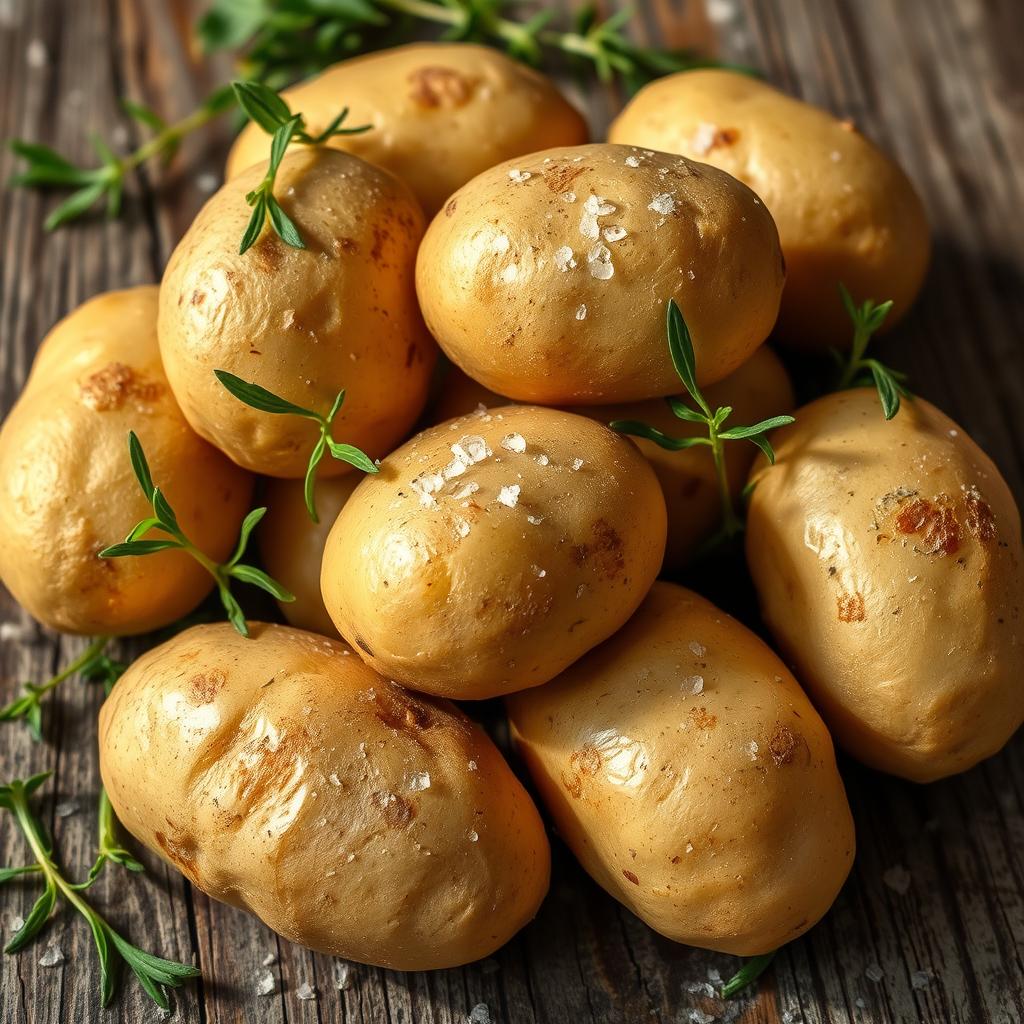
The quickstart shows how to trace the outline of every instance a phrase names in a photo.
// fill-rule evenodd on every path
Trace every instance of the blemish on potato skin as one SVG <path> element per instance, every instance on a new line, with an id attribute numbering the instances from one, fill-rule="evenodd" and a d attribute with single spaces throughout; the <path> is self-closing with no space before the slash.
<path id="1" fill-rule="evenodd" d="M 579 164 L 568 163 L 554 166 L 544 170 L 542 177 L 544 182 L 553 193 L 560 194 L 568 190 L 569 185 L 582 173 L 592 169 Z"/>
<path id="2" fill-rule="evenodd" d="M 994 514 L 991 508 L 976 489 L 969 489 L 964 497 L 965 519 L 968 530 L 981 541 L 986 542 L 995 540 L 998 533 Z"/>
<path id="3" fill-rule="evenodd" d="M 845 592 L 836 596 L 838 620 L 849 623 L 865 621 L 866 617 L 865 599 L 860 592 L 851 593 Z"/>
<path id="4" fill-rule="evenodd" d="M 791 729 L 783 723 L 778 723 L 768 743 L 768 750 L 776 766 L 780 767 L 792 763 L 796 752 L 801 746 L 806 747 L 806 742 L 802 736 Z"/>
<path id="5" fill-rule="evenodd" d="M 371 794 L 371 802 L 381 813 L 388 828 L 397 829 L 406 827 L 416 816 L 416 808 L 412 803 L 401 796 L 393 793 L 379 791 Z"/>
<path id="6" fill-rule="evenodd" d="M 189 679 L 190 694 L 194 701 L 201 704 L 211 703 L 222 688 L 226 681 L 226 675 L 221 670 L 213 669 L 207 672 L 195 675 Z"/>
<path id="7" fill-rule="evenodd" d="M 157 381 L 149 380 L 132 368 L 120 362 L 113 362 L 89 376 L 79 386 L 79 396 L 84 405 L 96 411 L 103 412 L 121 409 L 126 401 L 153 402 L 164 393 L 164 386 Z"/>
<path id="8" fill-rule="evenodd" d="M 895 525 L 900 532 L 907 535 L 920 535 L 919 549 L 926 554 L 951 555 L 960 549 L 962 536 L 960 525 L 946 496 L 942 495 L 934 501 L 918 497 L 902 505 L 895 516 Z"/>
<path id="9" fill-rule="evenodd" d="M 424 109 L 456 109 L 466 105 L 472 97 L 475 82 L 455 69 L 442 66 L 425 66 L 413 70 L 407 77 L 410 86 L 409 97 L 413 102 Z"/>
<path id="10" fill-rule="evenodd" d="M 601 517 L 593 523 L 591 528 L 594 538 L 590 544 L 579 544 L 572 547 L 570 553 L 573 563 L 579 567 L 587 565 L 605 579 L 612 579 L 623 572 L 625 565 L 622 538 L 612 525 Z"/>
<path id="11" fill-rule="evenodd" d="M 154 838 L 166 857 L 191 881 L 197 884 L 198 876 L 197 863 L 194 844 L 182 837 L 170 838 L 162 831 L 155 831 Z"/>
<path id="12" fill-rule="evenodd" d="M 691 708 L 689 712 L 689 717 L 696 727 L 703 730 L 709 730 L 715 727 L 717 723 L 717 716 L 708 712 L 705 706 Z"/>
<path id="13" fill-rule="evenodd" d="M 637 876 L 634 872 L 624 869 L 622 872 L 624 877 L 634 885 L 639 885 L 639 880 Z"/>

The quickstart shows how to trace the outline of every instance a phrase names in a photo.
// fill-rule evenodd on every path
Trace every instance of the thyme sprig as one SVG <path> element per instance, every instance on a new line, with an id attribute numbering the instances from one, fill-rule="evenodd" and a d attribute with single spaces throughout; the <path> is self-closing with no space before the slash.
<path id="1" fill-rule="evenodd" d="M 16 779 L 0 787 L 0 807 L 12 813 L 31 849 L 34 861 L 25 865 L 0 869 L 0 883 L 25 875 L 41 875 L 44 887 L 28 916 L 4 948 L 5 953 L 16 953 L 26 947 L 42 930 L 60 898 L 81 914 L 89 924 L 100 960 L 101 978 L 100 984 L 101 1006 L 110 1005 L 117 987 L 118 969 L 122 961 L 129 966 L 150 998 L 165 1010 L 170 1008 L 166 989 L 177 987 L 201 974 L 195 967 L 157 957 L 134 946 L 111 926 L 82 896 L 100 874 L 95 866 L 83 883 L 72 883 L 64 877 L 54 857 L 53 845 L 42 823 L 30 806 L 30 799 L 52 773 L 45 772 L 24 780 Z"/>
<path id="2" fill-rule="evenodd" d="M 248 382 L 224 370 L 214 370 L 215 375 L 219 381 L 235 398 L 255 409 L 273 414 L 294 415 L 313 420 L 320 427 L 320 435 L 310 455 L 304 482 L 304 497 L 308 513 L 315 524 L 319 522 L 314 499 L 315 478 L 317 467 L 329 450 L 332 457 L 372 475 L 379 472 L 377 465 L 363 452 L 355 446 L 335 441 L 331 433 L 333 422 L 345 399 L 345 389 L 339 392 L 326 416 L 293 403 L 252 382 Z"/>
<path id="3" fill-rule="evenodd" d="M 289 246 L 303 250 L 305 244 L 298 229 L 273 194 L 277 172 L 288 146 L 293 142 L 311 146 L 321 145 L 336 136 L 360 134 L 372 129 L 371 125 L 343 127 L 350 110 L 343 108 L 321 133 L 309 134 L 302 113 L 293 114 L 286 101 L 270 88 L 258 82 L 234 81 L 231 86 L 242 109 L 250 119 L 272 137 L 268 169 L 260 184 L 246 195 L 246 201 L 253 211 L 240 245 L 239 254 L 244 254 L 258 239 L 268 219 L 275 233 Z"/>
<path id="4" fill-rule="evenodd" d="M 721 990 L 722 997 L 726 999 L 732 998 L 744 989 L 755 983 L 760 976 L 772 963 L 776 955 L 777 951 L 748 958 L 741 967 L 723 986 Z"/>
<path id="5" fill-rule="evenodd" d="M 266 506 L 251 510 L 243 521 L 235 551 L 226 563 L 218 564 L 195 546 L 182 531 L 175 514 L 162 491 L 154 485 L 144 451 L 134 431 L 129 433 L 129 454 L 136 477 L 144 494 L 152 505 L 153 515 L 142 520 L 131 530 L 124 542 L 107 547 L 99 553 L 99 557 L 110 558 L 147 555 L 170 549 L 178 549 L 187 552 L 214 578 L 222 604 L 232 625 L 243 636 L 248 637 L 249 633 L 244 613 L 230 590 L 231 581 L 235 579 L 259 587 L 280 601 L 292 602 L 296 598 L 280 584 L 255 566 L 241 563 L 251 533 L 267 512 Z M 150 530 L 161 531 L 166 537 L 145 539 Z"/>
<path id="6" fill-rule="evenodd" d="M 754 444 L 774 463 L 774 451 L 766 436 L 770 430 L 795 422 L 789 414 L 770 417 L 752 425 L 723 428 L 733 409 L 727 405 L 712 410 L 697 384 L 695 355 L 689 330 L 675 299 L 670 299 L 667 306 L 666 330 L 672 362 L 686 392 L 696 405 L 696 410 L 680 398 L 670 397 L 665 400 L 677 418 L 706 428 L 706 435 L 672 437 L 643 422 L 624 420 L 611 422 L 610 426 L 619 432 L 648 439 L 665 449 L 675 451 L 706 445 L 711 448 L 722 503 L 723 521 L 718 537 L 728 539 L 743 531 L 743 523 L 734 506 L 726 470 L 724 442 L 734 440 L 747 440 Z"/>
<path id="7" fill-rule="evenodd" d="M 865 357 L 865 352 L 872 337 L 881 327 L 893 304 L 892 300 L 877 304 L 869 298 L 857 305 L 847 288 L 840 282 L 839 289 L 843 304 L 853 324 L 854 332 L 852 345 L 847 360 L 837 354 L 838 361 L 842 369 L 838 387 L 842 389 L 857 386 L 865 386 L 873 382 L 878 392 L 885 420 L 890 420 L 899 412 L 901 398 L 912 398 L 911 394 L 904 385 L 906 374 L 888 368 L 876 359 Z"/>
<path id="8" fill-rule="evenodd" d="M 13 187 L 72 188 L 73 192 L 48 215 L 43 226 L 49 231 L 84 215 L 100 202 L 104 202 L 108 217 L 114 218 L 120 213 L 126 178 L 152 158 L 170 162 L 184 138 L 221 114 L 234 104 L 234 95 L 230 88 L 217 89 L 196 111 L 170 125 L 148 107 L 132 101 L 124 101 L 122 105 L 131 117 L 154 132 L 150 138 L 131 153 L 119 157 L 99 136 L 91 136 L 90 141 L 100 161 L 97 167 L 78 167 L 46 145 L 15 139 L 9 143 L 13 152 L 26 161 L 25 169 L 11 177 L 8 184 Z"/>

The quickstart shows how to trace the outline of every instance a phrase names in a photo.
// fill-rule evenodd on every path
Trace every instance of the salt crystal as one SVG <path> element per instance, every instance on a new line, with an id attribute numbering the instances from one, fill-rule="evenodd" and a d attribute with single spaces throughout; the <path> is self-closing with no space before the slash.
<path id="1" fill-rule="evenodd" d="M 467 465 L 458 459 L 453 459 L 442 471 L 442 475 L 447 481 L 464 473 Z"/>
<path id="2" fill-rule="evenodd" d="M 694 271 L 691 269 L 687 271 L 688 280 L 694 281 L 696 276 Z"/>
<path id="3" fill-rule="evenodd" d="M 575 315 L 576 320 L 581 321 L 585 319 L 587 315 L 588 310 L 586 304 L 581 304 L 577 309 Z"/>
<path id="4" fill-rule="evenodd" d="M 906 894 L 910 888 L 912 877 L 909 871 L 902 864 L 897 864 L 885 871 L 883 875 L 883 882 L 891 889 L 901 895 Z"/>
<path id="5" fill-rule="evenodd" d="M 16 933 L 24 927 L 25 921 L 21 916 L 15 916 L 11 922 L 11 930 Z"/>
<path id="6" fill-rule="evenodd" d="M 610 250 L 603 244 L 598 242 L 588 253 L 587 258 L 588 268 L 592 277 L 599 280 L 608 280 L 615 274 Z"/>
<path id="7" fill-rule="evenodd" d="M 541 466 L 548 466 L 550 461 L 548 456 L 544 453 L 540 453 L 535 456 L 535 460 L 537 464 Z"/>
<path id="8" fill-rule="evenodd" d="M 58 818 L 66 818 L 71 816 L 78 812 L 79 806 L 76 801 L 70 800 L 57 803 L 55 809 L 55 813 Z"/>
<path id="9" fill-rule="evenodd" d="M 791 1011 L 787 1010 L 782 1012 L 781 1024 L 797 1024 L 796 1019 Z"/>
<path id="10" fill-rule="evenodd" d="M 355 854 L 350 852 L 346 857 L 346 863 L 352 863 L 355 859 Z"/>
<path id="11" fill-rule="evenodd" d="M 865 976 L 875 983 L 880 982 L 884 976 L 884 970 L 876 963 L 872 963 L 865 969 Z"/>
<path id="12" fill-rule="evenodd" d="M 614 204 L 607 202 L 602 196 L 590 195 L 584 205 L 584 209 L 589 213 L 595 216 L 606 216 L 615 212 L 617 208 Z"/>
<path id="13" fill-rule="evenodd" d="M 710 967 L 707 971 L 708 980 L 713 984 L 717 985 L 721 984 L 722 980 L 720 971 L 716 968 Z"/>
<path id="14" fill-rule="evenodd" d="M 304 1001 L 308 1001 L 316 999 L 317 997 L 315 988 L 307 982 L 303 982 L 296 991 L 297 998 Z"/>
<path id="15" fill-rule="evenodd" d="M 585 465 L 584 460 L 579 458 L 575 458 L 572 463 L 571 467 L 573 471 L 578 471 Z"/>
<path id="16" fill-rule="evenodd" d="M 479 834 L 474 830 L 470 830 L 468 833 L 468 838 L 470 842 L 474 843 L 478 842 L 479 838 Z"/>
<path id="17" fill-rule="evenodd" d="M 465 435 L 457 443 L 452 445 L 450 450 L 456 458 L 468 465 L 472 465 L 482 461 L 494 454 L 483 437 L 476 435 Z"/>
<path id="18" fill-rule="evenodd" d="M 278 957 L 276 953 L 272 952 L 266 955 L 262 961 L 262 965 L 265 967 L 269 967 L 277 963 Z"/>
<path id="19" fill-rule="evenodd" d="M 759 746 L 757 742 L 752 740 L 747 746 L 747 750 L 751 760 L 756 761 L 758 756 Z"/>
<path id="20" fill-rule="evenodd" d="M 47 947 L 39 961 L 40 966 L 48 968 L 56 967 L 62 965 L 65 961 L 65 956 L 60 946 L 55 943 L 51 943 Z"/>
<path id="21" fill-rule="evenodd" d="M 488 1005 L 480 1002 L 472 1008 L 468 1017 L 469 1024 L 493 1024 Z"/>
<path id="22" fill-rule="evenodd" d="M 584 212 L 581 217 L 579 228 L 579 233 L 586 238 L 592 240 L 597 240 L 600 236 L 600 229 L 595 215 Z"/>
<path id="23" fill-rule="evenodd" d="M 470 524 L 465 520 L 460 518 L 456 520 L 456 532 L 460 538 L 464 538 L 468 536 L 471 531 Z"/>
<path id="24" fill-rule="evenodd" d="M 514 508 L 517 505 L 521 488 L 516 484 L 503 486 L 500 490 L 497 498 L 498 502 L 510 508 Z"/>
<path id="25" fill-rule="evenodd" d="M 260 977 L 257 986 L 257 995 L 266 997 L 273 994 L 276 989 L 276 982 L 273 973 L 269 971 L 265 971 Z"/>
<path id="26" fill-rule="evenodd" d="M 561 198 L 568 203 L 574 203 L 577 198 L 575 192 L 571 191 L 566 191 L 561 194 Z"/>
<path id="27" fill-rule="evenodd" d="M 478 766 L 476 760 L 469 760 L 468 765 L 468 770 L 472 772 L 477 770 Z"/>
<path id="28" fill-rule="evenodd" d="M 691 641 L 688 646 L 690 651 L 698 658 L 703 658 L 706 654 L 706 650 L 705 646 L 696 641 Z"/>
<path id="29" fill-rule="evenodd" d="M 351 964 L 344 962 L 339 962 L 334 965 L 334 984 L 337 990 L 344 991 L 352 987 L 351 970 Z"/>
<path id="30" fill-rule="evenodd" d="M 420 475 L 410 482 L 411 489 L 418 495 L 420 505 L 429 508 L 436 507 L 436 500 L 433 495 L 443 487 L 445 480 L 441 474 L 427 472 Z"/>
<path id="31" fill-rule="evenodd" d="M 694 848 L 692 842 L 688 842 L 685 848 L 685 852 L 689 854 L 693 852 Z"/>
<path id="32" fill-rule="evenodd" d="M 859 1009 L 865 1009 L 867 1004 L 865 1000 L 861 997 L 857 997 L 855 1000 L 855 1006 Z"/>
<path id="33" fill-rule="evenodd" d="M 576 594 L 576 598 L 577 600 L 583 597 L 587 590 L 586 584 L 581 584 L 577 587 Z"/>
<path id="34" fill-rule="evenodd" d="M 689 1019 L 692 1024 L 713 1024 L 716 1018 L 712 1015 L 705 1012 L 699 1009 L 690 1009 Z"/>
<path id="35" fill-rule="evenodd" d="M 692 994 L 699 994 L 709 998 L 715 998 L 717 994 L 715 989 L 706 981 L 698 981 L 696 982 L 691 982 L 686 985 L 686 990 Z"/>
<path id="36" fill-rule="evenodd" d="M 555 251 L 554 257 L 556 266 L 559 271 L 565 272 L 577 266 L 573 251 L 569 246 L 563 246 Z"/>
<path id="37" fill-rule="evenodd" d="M 672 196 L 668 193 L 661 193 L 654 197 L 647 208 L 661 215 L 669 215 L 675 210 L 675 202 Z"/>
<path id="38" fill-rule="evenodd" d="M 430 788 L 431 782 L 431 778 L 429 772 L 419 772 L 413 774 L 410 778 L 408 785 L 408 789 L 412 792 L 422 791 Z"/>
<path id="39" fill-rule="evenodd" d="M 911 982 L 913 989 L 920 990 L 928 987 L 934 976 L 930 970 L 926 969 L 913 972 L 911 976 Z"/>
<path id="40" fill-rule="evenodd" d="M 633 167 L 639 167 L 640 163 L 639 159 L 635 155 L 626 156 L 625 161 L 626 166 Z"/>
<path id="41" fill-rule="evenodd" d="M 544 578 L 546 575 L 546 570 L 542 569 L 535 565 L 531 567 L 534 572 L 538 578 Z"/>
<path id="42" fill-rule="evenodd" d="M 528 515 L 527 518 L 528 523 L 532 525 L 540 525 L 543 521 L 543 517 L 537 517 L 532 515 Z"/>
<path id="43" fill-rule="evenodd" d="M 507 435 L 502 439 L 501 444 L 502 448 L 515 453 L 525 453 L 527 444 L 523 436 L 517 433 L 512 433 Z"/>
<path id="44" fill-rule="evenodd" d="M 611 243 L 617 242 L 627 236 L 627 230 L 618 225 L 610 225 L 602 228 L 602 234 L 605 240 Z"/>
<path id="45" fill-rule="evenodd" d="M 524 182 L 530 179 L 533 175 L 529 172 L 515 168 L 508 171 L 508 176 L 513 182 L 520 183 Z"/>
<path id="46" fill-rule="evenodd" d="M 462 500 L 470 496 L 479 490 L 479 484 L 475 482 L 471 481 L 465 484 L 460 490 L 453 495 L 454 500 Z"/>
<path id="47" fill-rule="evenodd" d="M 704 678 L 700 675 L 693 675 L 683 679 L 683 689 L 689 689 L 692 694 L 696 695 L 701 693 L 704 688 Z"/>

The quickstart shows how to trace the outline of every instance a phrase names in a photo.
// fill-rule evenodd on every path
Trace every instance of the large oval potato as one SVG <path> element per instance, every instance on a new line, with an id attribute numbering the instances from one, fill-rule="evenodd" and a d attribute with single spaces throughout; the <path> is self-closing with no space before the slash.
<path id="1" fill-rule="evenodd" d="M 839 297 L 838 285 L 843 282 L 856 299 L 894 300 L 886 326 L 891 326 L 907 311 L 920 289 L 929 262 L 930 232 L 922 202 L 899 166 L 846 122 L 819 108 L 786 95 L 754 77 L 726 70 L 708 69 L 667 76 L 644 87 L 611 125 L 609 141 L 669 151 L 717 166 L 749 185 L 767 205 L 777 224 L 788 273 L 776 333 L 780 339 L 804 348 L 848 347 L 853 329 Z"/>
<path id="2" fill-rule="evenodd" d="M 903 404 L 895 419 L 885 422 L 874 389 L 860 389 L 827 396 L 798 410 L 795 424 L 772 435 L 777 465 L 755 464 L 747 533 L 747 556 L 766 622 L 842 746 L 869 765 L 922 783 L 962 771 L 999 750 L 1024 719 L 1024 639 L 1021 634 L 1024 591 L 1020 516 L 1009 489 L 992 462 L 953 421 L 921 398 Z"/>
<path id="3" fill-rule="evenodd" d="M 626 627 L 547 685 L 507 698 L 512 733 L 560 833 L 592 878 L 653 928 L 674 941 L 740 955 L 767 954 L 806 931 L 829 909 L 850 870 L 854 853 L 853 823 L 827 730 L 791 674 L 769 648 L 751 632 L 698 595 L 668 583 L 657 583 Z"/>
<path id="4" fill-rule="evenodd" d="M 417 43 L 349 59 L 282 93 L 293 111 L 302 113 L 311 132 L 322 131 L 344 106 L 350 109 L 347 126 L 372 125 L 366 134 L 333 137 L 327 145 L 348 151 L 395 174 L 408 183 L 430 216 L 438 210 L 451 193 L 477 174 L 499 162 L 543 147 L 581 144 L 588 139 L 587 127 L 581 115 L 565 100 L 548 78 L 491 48 L 463 43 Z M 257 125 L 249 124 L 233 144 L 225 172 L 229 178 L 267 157 L 268 137 Z"/>
<path id="5" fill-rule="evenodd" d="M 138 840 L 183 872 L 194 885 L 215 898 L 249 910 L 286 938 L 329 954 L 399 970 L 440 969 L 473 961 L 492 953 L 533 917 L 549 885 L 549 848 L 537 809 L 484 732 L 448 703 L 413 696 L 374 672 L 341 643 L 285 627 L 253 623 L 248 641 L 226 624 L 195 627 L 141 656 L 121 679 L 100 712 L 101 775 L 118 818 Z"/>
<path id="6" fill-rule="evenodd" d="M 237 250 L 251 212 L 243 197 L 260 182 L 265 170 L 255 166 L 227 184 L 207 202 L 172 255 L 160 291 L 159 340 L 167 376 L 190 425 L 239 464 L 269 476 L 302 477 L 320 428 L 308 418 L 259 412 L 236 399 L 215 379 L 214 370 L 223 369 L 305 408 L 326 415 L 340 389 L 347 397 L 334 423 L 334 437 L 380 457 L 411 428 L 423 406 L 436 351 L 423 326 L 414 292 L 414 257 L 423 229 L 423 216 L 414 198 L 395 177 L 350 155 L 333 150 L 306 148 L 283 159 L 274 192 L 306 241 L 304 249 L 291 248 L 267 227 L 252 249 L 241 256 Z M 327 458 L 318 470 L 324 477 L 348 471 L 347 464 Z"/>
<path id="7" fill-rule="evenodd" d="M 632 438 L 657 474 L 666 503 L 668 525 L 664 569 L 671 572 L 681 570 L 714 534 L 722 521 L 722 504 L 711 453 L 705 446 L 671 452 L 644 438 Z M 729 423 L 750 424 L 773 415 L 790 413 L 795 401 L 790 379 L 781 361 L 767 346 L 761 346 L 737 371 L 703 391 L 712 408 L 729 405 L 734 411 Z M 615 420 L 640 420 L 672 436 L 694 436 L 700 433 L 698 426 L 678 419 L 662 399 L 608 406 L 573 406 L 573 411 L 606 424 Z M 471 412 L 479 406 L 490 407 L 508 402 L 453 367 L 445 378 L 436 405 L 431 409 L 430 422 L 439 422 Z M 738 503 L 757 449 L 747 442 L 725 445 L 725 459 L 731 497 Z"/>
<path id="8" fill-rule="evenodd" d="M 381 462 L 379 475 L 364 479 L 344 507 L 327 539 L 321 581 L 325 605 L 339 632 L 380 672 L 415 689 L 466 700 L 489 697 L 544 683 L 623 624 L 644 597 L 661 565 L 666 537 L 665 505 L 655 475 L 633 444 L 591 420 L 560 411 L 526 406 L 507 406 L 456 419 L 420 433 Z"/>
<path id="9" fill-rule="evenodd" d="M 469 375 L 496 392 L 524 401 L 576 405 L 644 399 L 679 392 L 665 337 L 665 302 L 675 297 L 692 332 L 700 384 L 711 384 L 738 368 L 765 339 L 776 319 L 784 274 L 776 229 L 769 213 L 754 193 L 722 171 L 675 156 L 606 145 L 590 145 L 548 150 L 492 167 L 459 190 L 427 229 L 417 261 L 417 291 L 428 327 L 450 358 Z"/>
<path id="10" fill-rule="evenodd" d="M 157 288 L 146 286 L 99 295 L 82 305 L 54 327 L 41 344 L 25 388 L 0 430 L 0 577 L 19 603 L 43 624 L 66 633 L 122 635 L 146 632 L 172 622 L 194 608 L 213 587 L 213 579 L 187 552 L 165 551 L 144 557 L 101 560 L 97 552 L 122 540 L 135 525 L 153 512 L 134 475 L 128 452 L 128 433 L 134 429 L 142 444 L 154 479 L 176 512 L 182 528 L 199 549 L 218 562 L 229 557 L 248 506 L 253 479 L 191 431 L 171 393 L 160 360 L 156 334 Z"/>
<path id="11" fill-rule="evenodd" d="M 324 605 L 320 587 L 321 566 L 327 537 L 341 509 L 361 480 L 359 473 L 317 481 L 313 499 L 320 522 L 312 522 L 305 504 L 303 480 L 267 480 L 264 496 L 268 511 L 257 533 L 260 553 L 268 573 L 295 596 L 294 602 L 278 602 L 283 615 L 292 626 L 335 637 L 337 631 Z"/>

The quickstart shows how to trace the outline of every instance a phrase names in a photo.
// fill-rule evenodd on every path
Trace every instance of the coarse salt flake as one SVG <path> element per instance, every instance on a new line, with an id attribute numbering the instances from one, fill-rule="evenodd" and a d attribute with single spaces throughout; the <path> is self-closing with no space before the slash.
<path id="1" fill-rule="evenodd" d="M 619 241 L 627 236 L 627 231 L 619 225 L 610 225 L 602 228 L 602 235 L 607 242 L 613 243 Z"/>
<path id="2" fill-rule="evenodd" d="M 456 532 L 460 538 L 464 538 L 468 536 L 471 531 L 470 524 L 465 520 L 460 518 L 456 522 Z"/>
<path id="3" fill-rule="evenodd" d="M 453 495 L 454 500 L 462 500 L 467 498 L 479 490 L 479 484 L 475 482 L 472 481 L 468 482 Z"/>
<path id="4" fill-rule="evenodd" d="M 595 216 L 606 216 L 615 212 L 617 208 L 614 204 L 606 201 L 603 197 L 595 195 L 590 195 L 585 202 L 584 209 L 589 213 Z"/>
<path id="5" fill-rule="evenodd" d="M 630 155 L 625 158 L 625 165 L 631 167 L 639 167 L 640 163 L 639 158 L 634 155 Z"/>
<path id="6" fill-rule="evenodd" d="M 341 781 L 339 777 L 336 773 L 330 773 L 329 780 L 332 785 L 337 786 L 341 786 Z"/>
<path id="7" fill-rule="evenodd" d="M 559 271 L 565 272 L 577 266 L 573 250 L 568 246 L 562 246 L 555 251 L 554 255 L 555 265 Z"/>
<path id="8" fill-rule="evenodd" d="M 912 879 L 910 872 L 900 863 L 886 870 L 883 874 L 883 881 L 886 886 L 901 895 L 906 894 L 909 890 Z"/>
<path id="9" fill-rule="evenodd" d="M 751 760 L 756 761 L 758 756 L 759 746 L 757 742 L 752 740 L 747 746 L 747 751 Z"/>
<path id="10" fill-rule="evenodd" d="M 688 646 L 690 651 L 698 658 L 703 658 L 706 654 L 706 647 L 697 641 L 691 641 Z"/>
<path id="11" fill-rule="evenodd" d="M 531 515 L 527 515 L 527 521 L 532 525 L 540 525 L 543 521 L 543 517 L 538 517 Z"/>
<path id="12" fill-rule="evenodd" d="M 409 791 L 414 792 L 418 792 L 430 788 L 431 782 L 431 778 L 429 772 L 416 772 L 411 775 L 408 784 Z"/>
<path id="13" fill-rule="evenodd" d="M 259 978 L 256 991 L 259 996 L 268 996 L 273 994 L 276 989 L 276 982 L 273 973 L 265 970 Z"/>
<path id="14" fill-rule="evenodd" d="M 474 760 L 469 760 L 467 766 L 469 771 L 475 772 L 478 768 L 477 762 Z"/>
<path id="15" fill-rule="evenodd" d="M 521 434 L 515 433 L 510 433 L 503 438 L 501 442 L 502 448 L 515 453 L 525 453 L 527 446 L 525 438 Z"/>
<path id="16" fill-rule="evenodd" d="M 577 309 L 575 315 L 576 320 L 580 321 L 585 320 L 588 312 L 586 304 L 582 303 Z"/>
<path id="17" fill-rule="evenodd" d="M 575 458 L 572 463 L 571 467 L 573 471 L 578 471 L 585 465 L 584 460 L 579 458 Z"/>
<path id="18" fill-rule="evenodd" d="M 694 695 L 700 694 L 704 688 L 704 676 L 697 674 L 685 678 L 683 682 L 683 687 L 688 690 Z"/>
<path id="19" fill-rule="evenodd" d="M 297 998 L 304 1001 L 308 1001 L 316 999 L 317 997 L 315 988 L 307 982 L 303 982 L 296 991 Z"/>
<path id="20" fill-rule="evenodd" d="M 561 194 L 561 198 L 566 202 L 571 204 L 575 202 L 577 198 L 576 193 L 572 191 L 567 191 L 562 193 Z"/>
<path id="21" fill-rule="evenodd" d="M 675 199 L 668 193 L 662 193 L 653 197 L 652 201 L 648 205 L 648 209 L 662 215 L 669 215 L 675 210 Z"/>
<path id="22" fill-rule="evenodd" d="M 468 1019 L 469 1024 L 492 1024 L 492 1018 L 487 1004 L 479 1003 L 474 1006 L 470 1012 Z"/>
<path id="23" fill-rule="evenodd" d="M 474 830 L 470 830 L 467 836 L 470 842 L 474 843 L 478 842 L 479 838 L 478 832 Z"/>
<path id="24" fill-rule="evenodd" d="M 868 965 L 865 971 L 865 976 L 869 978 L 872 981 L 877 983 L 884 978 L 884 972 L 880 965 L 873 963 Z"/>
<path id="25" fill-rule="evenodd" d="M 457 443 L 452 445 L 450 449 L 453 455 L 468 466 L 478 463 L 494 454 L 487 444 L 484 438 L 478 435 L 465 435 Z"/>
<path id="26" fill-rule="evenodd" d="M 351 974 L 352 970 L 350 964 L 342 962 L 343 963 L 336 963 L 334 969 L 334 983 L 337 990 L 342 991 L 349 989 L 352 984 Z"/>
<path id="27" fill-rule="evenodd" d="M 532 176 L 531 172 L 521 170 L 517 168 L 514 168 L 508 171 L 508 176 L 513 182 L 520 183 L 524 182 L 530 179 Z"/>
<path id="28" fill-rule="evenodd" d="M 518 484 L 504 485 L 500 490 L 497 498 L 498 502 L 510 508 L 514 508 L 517 505 L 521 488 Z"/>
<path id="29" fill-rule="evenodd" d="M 538 453 L 535 457 L 536 463 L 541 466 L 545 466 L 549 465 L 550 459 L 546 454 L 542 453 Z"/>
<path id="30" fill-rule="evenodd" d="M 598 243 L 588 252 L 587 259 L 588 266 L 591 276 L 599 280 L 608 280 L 613 276 L 614 272 L 610 250 L 603 243 Z"/>
<path id="31" fill-rule="evenodd" d="M 40 966 L 48 968 L 56 967 L 62 965 L 66 959 L 62 949 L 57 943 L 51 943 L 47 947 L 39 961 Z"/>

